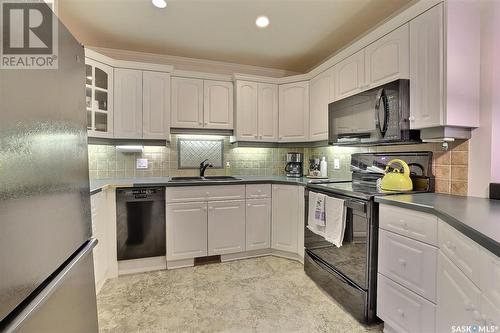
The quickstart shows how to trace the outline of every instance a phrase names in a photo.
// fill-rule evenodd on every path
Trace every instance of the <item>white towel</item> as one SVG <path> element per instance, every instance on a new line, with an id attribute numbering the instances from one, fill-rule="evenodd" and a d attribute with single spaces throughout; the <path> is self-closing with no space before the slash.
<path id="1" fill-rule="evenodd" d="M 308 226 L 307 224 L 308 229 L 317 234 L 324 237 L 325 226 L 326 222 L 325 213 L 325 202 L 326 196 L 322 194 L 314 192 L 309 192 L 309 197 L 308 220 Z"/>
<path id="2" fill-rule="evenodd" d="M 326 197 L 325 205 L 326 225 L 325 229 L 324 234 L 325 239 L 333 244 L 338 247 L 341 247 L 344 235 L 346 223 L 346 209 L 345 205 L 344 200 L 332 197 Z"/>

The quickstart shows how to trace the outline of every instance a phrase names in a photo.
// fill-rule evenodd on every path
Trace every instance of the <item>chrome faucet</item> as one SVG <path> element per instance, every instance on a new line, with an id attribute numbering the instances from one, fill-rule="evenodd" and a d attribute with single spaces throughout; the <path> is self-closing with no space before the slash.
<path id="1" fill-rule="evenodd" d="M 200 170 L 200 177 L 204 177 L 204 176 L 206 169 L 210 167 L 210 168 L 214 166 L 213 165 L 209 163 L 205 163 L 209 160 L 207 159 L 206 159 L 200 163 L 199 172 Z"/>

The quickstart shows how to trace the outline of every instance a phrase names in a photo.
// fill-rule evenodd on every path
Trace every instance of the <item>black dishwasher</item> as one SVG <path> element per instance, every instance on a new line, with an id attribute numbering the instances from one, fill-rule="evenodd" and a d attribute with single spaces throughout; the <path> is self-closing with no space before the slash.
<path id="1" fill-rule="evenodd" d="M 117 235 L 117 260 L 125 260 L 152 257 L 161 256 L 165 256 L 166 252 L 165 217 L 165 187 L 152 187 L 136 188 L 120 188 L 116 190 Z"/>

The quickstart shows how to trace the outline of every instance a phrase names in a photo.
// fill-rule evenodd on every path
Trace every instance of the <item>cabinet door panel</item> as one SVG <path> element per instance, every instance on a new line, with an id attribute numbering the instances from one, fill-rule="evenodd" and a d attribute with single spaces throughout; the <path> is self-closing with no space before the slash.
<path id="1" fill-rule="evenodd" d="M 365 52 L 365 56 L 366 82 L 369 87 L 376 87 L 381 85 L 399 79 L 409 79 L 409 25 L 406 24 L 393 31 L 366 47 Z"/>
<path id="2" fill-rule="evenodd" d="M 143 95 L 142 84 L 142 71 L 126 69 L 115 69 L 114 72 L 114 136 L 115 138 L 134 139 L 142 138 L 143 119 L 142 106 L 142 99 Z"/>
<path id="3" fill-rule="evenodd" d="M 202 257 L 207 255 L 207 204 L 204 202 L 193 202 L 191 203 L 183 203 L 167 204 L 166 215 L 167 251 L 167 260 L 171 260 L 188 259 L 198 257 Z"/>
<path id="4" fill-rule="evenodd" d="M 309 116 L 309 83 L 306 81 L 280 85 L 279 88 L 279 141 L 286 142 L 302 142 L 308 140 Z"/>
<path id="5" fill-rule="evenodd" d="M 360 92 L 363 90 L 365 80 L 364 77 L 365 66 L 364 59 L 364 49 L 363 49 L 335 65 L 334 68 L 336 81 L 335 88 L 336 93 L 335 95 L 336 101 Z"/>
<path id="6" fill-rule="evenodd" d="M 97 238 L 98 243 L 93 250 L 94 264 L 94 269 L 95 283 L 98 292 L 106 278 L 108 267 L 108 254 L 107 249 L 108 243 L 107 239 L 106 198 L 105 192 L 100 192 L 91 196 L 92 233 L 92 237 Z"/>
<path id="7" fill-rule="evenodd" d="M 236 129 L 236 136 L 239 141 L 254 141 L 258 139 L 258 84 L 254 82 L 238 81 L 236 84 L 236 97 L 237 103 L 236 108 L 236 120 L 237 124 Z"/>
<path id="8" fill-rule="evenodd" d="M 384 322 L 397 332 L 412 333 L 429 333 L 436 332 L 435 327 L 436 309 L 434 304 L 396 283 L 379 273 L 378 275 L 377 298 L 377 316 L 381 318 Z"/>
<path id="9" fill-rule="evenodd" d="M 216 81 L 204 80 L 204 128 L 221 129 L 233 129 L 233 82 Z"/>
<path id="10" fill-rule="evenodd" d="M 86 70 L 86 101 L 87 123 L 88 133 L 89 137 L 96 137 L 113 138 L 113 90 L 113 68 L 89 58 L 85 58 Z"/>
<path id="11" fill-rule="evenodd" d="M 438 5 L 410 21 L 410 128 L 418 129 L 443 125 L 443 89 L 443 9 L 442 5 Z"/>
<path id="12" fill-rule="evenodd" d="M 247 200 L 246 215 L 246 251 L 261 249 L 270 248 L 271 224 L 271 198 L 265 199 L 255 199 Z"/>
<path id="13" fill-rule="evenodd" d="M 287 185 L 273 185 L 272 212 L 272 248 L 275 249 L 294 253 L 298 252 L 298 246 L 299 198 L 299 192 L 298 187 Z"/>
<path id="14" fill-rule="evenodd" d="M 167 139 L 170 127 L 170 75 L 166 73 L 154 72 L 143 72 L 143 137 L 146 139 Z"/>
<path id="15" fill-rule="evenodd" d="M 172 108 L 171 113 L 171 126 L 177 128 L 203 128 L 203 80 L 199 79 L 195 79 L 174 77 L 171 81 L 172 83 L 172 89 L 171 104 Z"/>
<path id="16" fill-rule="evenodd" d="M 406 287 L 421 296 L 433 302 L 436 302 L 436 275 L 437 255 L 438 249 L 420 242 L 382 230 L 379 231 L 379 272 Z"/>
<path id="17" fill-rule="evenodd" d="M 208 255 L 217 255 L 241 252 L 245 251 L 245 200 L 233 201 L 208 202 Z"/>
<path id="18" fill-rule="evenodd" d="M 449 332 L 452 325 L 456 326 L 480 324 L 480 315 L 479 311 L 480 297 L 480 290 L 439 250 L 438 267 L 437 304 L 437 332 Z"/>
<path id="19" fill-rule="evenodd" d="M 311 141 L 328 140 L 328 105 L 331 99 L 330 94 L 330 86 L 333 69 L 329 69 L 310 80 L 310 112 L 309 135 Z"/>
<path id="20" fill-rule="evenodd" d="M 278 86 L 275 84 L 268 84 L 258 83 L 258 130 L 259 140 L 267 142 L 273 142 L 278 140 Z"/>

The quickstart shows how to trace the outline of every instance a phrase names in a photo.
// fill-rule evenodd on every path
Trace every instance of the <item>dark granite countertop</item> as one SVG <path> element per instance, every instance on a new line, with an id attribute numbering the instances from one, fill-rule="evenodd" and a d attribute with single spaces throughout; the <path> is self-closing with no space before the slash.
<path id="1" fill-rule="evenodd" d="M 157 177 L 135 178 L 114 178 L 94 180 L 90 181 L 90 190 L 92 195 L 99 192 L 103 189 L 110 186 L 117 187 L 131 187 L 154 186 L 164 186 L 168 187 L 183 186 L 194 186 L 217 185 L 253 184 L 263 183 L 286 184 L 305 186 L 312 180 L 304 177 L 298 178 L 291 178 L 283 176 L 233 176 L 240 179 L 235 180 L 213 181 L 214 180 L 192 181 L 179 182 L 181 181 L 171 182 L 171 177 Z M 344 181 L 339 179 L 338 181 Z"/>
<path id="2" fill-rule="evenodd" d="M 500 200 L 491 200 L 486 198 L 468 197 L 431 193 L 422 193 L 418 194 L 410 194 L 376 197 L 374 201 L 385 204 L 388 204 L 429 213 L 433 214 L 479 244 L 493 253 L 500 257 Z"/>

